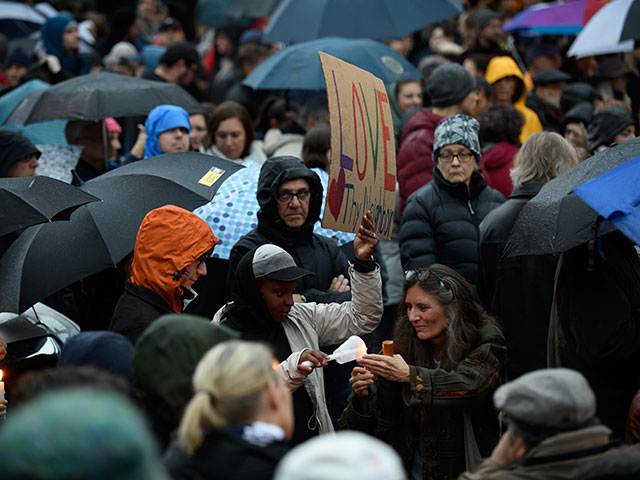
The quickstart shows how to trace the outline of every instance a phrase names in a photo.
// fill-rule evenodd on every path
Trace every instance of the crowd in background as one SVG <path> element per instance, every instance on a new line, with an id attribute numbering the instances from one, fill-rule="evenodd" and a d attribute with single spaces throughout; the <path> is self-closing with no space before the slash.
<path id="1" fill-rule="evenodd" d="M 597 257 L 586 243 L 558 254 L 502 257 L 519 212 L 546 184 L 600 152 L 636 137 L 640 116 L 640 44 L 628 53 L 575 58 L 566 56 L 572 36 L 510 36 L 501 27 L 532 0 L 465 1 L 464 13 L 401 38 L 381 40 L 416 66 L 423 78 L 387 84 L 396 143 L 397 201 L 393 238 L 379 241 L 367 213 L 353 242 L 338 247 L 336 240 L 314 233 L 325 197 L 321 180 L 329 170 L 331 135 L 327 98 L 324 92 L 255 90 L 242 83 L 266 58 L 287 46 L 262 42 L 266 18 L 207 29 L 197 24 L 194 1 L 49 2 L 61 13 L 45 20 L 37 43 L 15 44 L 0 34 L 0 99 L 34 78 L 52 85 L 99 70 L 179 85 L 202 106 L 198 114 L 174 105 L 157 105 L 146 118 L 108 118 L 103 122 L 69 121 L 63 131 L 68 144 L 84 146 L 73 175 L 79 185 L 118 167 L 166 153 L 195 151 L 229 160 L 256 171 L 257 224 L 232 247 L 228 261 L 211 257 L 219 242 L 201 210 L 190 212 L 170 205 L 149 211 L 139 229 L 133 254 L 115 268 L 77 283 L 43 301 L 75 320 L 83 331 L 64 345 L 58 368 L 28 373 L 11 396 L 6 425 L 0 425 L 0 478 L 279 478 L 412 478 L 635 478 L 640 472 L 638 447 L 619 446 L 640 443 L 640 264 L 637 245 L 618 231 L 599 237 Z M 0 178 L 38 175 L 40 151 L 25 135 L 0 130 Z M 336 365 L 326 356 L 352 335 L 363 335 L 369 351 L 356 364 Z M 377 355 L 383 340 L 394 339 L 395 356 Z M 9 349 L 0 339 L 0 362 Z"/>

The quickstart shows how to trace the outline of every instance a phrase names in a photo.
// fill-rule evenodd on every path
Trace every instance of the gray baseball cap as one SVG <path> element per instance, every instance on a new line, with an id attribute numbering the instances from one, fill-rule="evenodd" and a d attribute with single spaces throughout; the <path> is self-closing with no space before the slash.
<path id="1" fill-rule="evenodd" d="M 297 266 L 292 256 L 282 248 L 272 244 L 266 244 L 257 248 L 254 255 L 252 265 L 253 273 L 255 278 L 267 277 L 281 281 L 292 281 L 307 276 L 315 276 L 312 272 Z"/>
<path id="2" fill-rule="evenodd" d="M 596 410 L 596 401 L 595 396 L 584 376 L 576 371 L 564 368 L 553 368 L 533 371 L 521 376 L 497 389 L 494 395 L 494 403 L 495 407 L 514 420 L 530 426 L 539 426 L 565 429 L 578 428 L 594 417 Z"/>

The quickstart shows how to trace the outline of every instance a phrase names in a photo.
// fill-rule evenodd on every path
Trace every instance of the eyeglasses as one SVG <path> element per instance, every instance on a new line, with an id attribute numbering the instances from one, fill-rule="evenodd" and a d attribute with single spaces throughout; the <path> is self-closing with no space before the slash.
<path id="1" fill-rule="evenodd" d="M 302 202 L 308 200 L 311 194 L 311 191 L 307 189 L 303 189 L 296 192 L 286 191 L 288 190 L 279 191 L 276 196 L 278 202 L 283 203 L 287 203 L 291 201 L 295 197 Z"/>
<path id="2" fill-rule="evenodd" d="M 454 154 L 447 152 L 443 152 L 438 155 L 438 159 L 445 163 L 452 163 L 454 157 L 457 158 L 460 163 L 465 163 L 469 162 L 473 157 L 474 159 L 474 154 L 470 152 L 461 152 Z"/>
<path id="3" fill-rule="evenodd" d="M 405 272 L 404 280 L 411 282 L 417 278 L 419 282 L 423 283 L 427 282 L 430 276 L 433 275 L 440 283 L 443 287 L 449 289 L 448 285 L 447 285 L 442 276 L 435 272 L 431 270 L 427 269 L 423 269 L 418 271 L 413 270 L 409 270 Z"/>
<path id="4" fill-rule="evenodd" d="M 211 254 L 212 253 L 207 252 L 195 260 L 198 262 L 198 267 L 202 266 L 202 264 L 206 263 L 206 260 L 210 258 Z"/>

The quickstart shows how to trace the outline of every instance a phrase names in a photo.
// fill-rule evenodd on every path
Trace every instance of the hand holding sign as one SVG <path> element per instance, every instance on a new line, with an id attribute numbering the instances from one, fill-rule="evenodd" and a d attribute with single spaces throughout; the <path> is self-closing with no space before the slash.
<path id="1" fill-rule="evenodd" d="M 368 72 L 323 52 L 319 52 L 327 89 L 330 110 L 331 140 L 330 180 L 327 195 L 327 202 L 322 221 L 323 227 L 355 233 L 359 232 L 361 219 L 365 212 L 371 211 L 375 234 L 382 238 L 390 238 L 395 212 L 395 194 L 396 172 L 395 147 L 391 113 L 389 102 L 383 82 Z"/>
<path id="2" fill-rule="evenodd" d="M 378 239 L 374 229 L 372 213 L 368 210 L 366 214 L 362 219 L 362 223 L 359 228 L 359 232 L 354 241 L 354 253 L 356 258 L 365 261 L 370 260 L 373 253 L 378 242 Z"/>

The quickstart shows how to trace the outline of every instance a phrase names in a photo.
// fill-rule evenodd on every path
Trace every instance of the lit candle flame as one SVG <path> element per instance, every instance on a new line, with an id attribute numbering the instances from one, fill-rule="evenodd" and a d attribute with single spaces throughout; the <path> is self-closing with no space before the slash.
<path id="1" fill-rule="evenodd" d="M 0 369 L 0 381 L 1 381 L 3 377 L 3 373 L 4 374 L 2 369 Z"/>
<path id="2" fill-rule="evenodd" d="M 272 368 L 276 371 L 278 371 L 280 364 L 277 360 L 274 359 L 272 364 Z M 0 377 L 1 379 L 1 375 Z"/>

